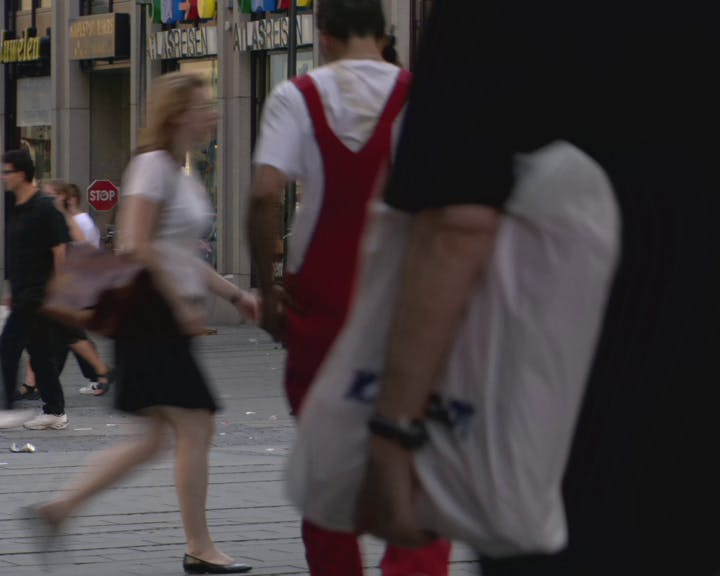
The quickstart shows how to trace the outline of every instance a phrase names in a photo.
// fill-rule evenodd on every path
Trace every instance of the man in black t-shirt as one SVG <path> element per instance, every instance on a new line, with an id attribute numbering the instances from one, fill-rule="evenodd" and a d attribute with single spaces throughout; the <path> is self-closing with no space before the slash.
<path id="1" fill-rule="evenodd" d="M 718 3 L 698 0 L 665 6 L 648 0 L 599 1 L 437 0 L 424 39 L 387 201 L 395 207 L 415 214 L 378 409 L 382 417 L 402 424 L 422 415 L 424 402 L 445 359 L 472 290 L 468 288 L 481 277 L 497 219 L 513 186 L 513 154 L 529 152 L 560 138 L 571 142 L 594 157 L 609 175 L 621 210 L 623 247 L 565 476 L 564 493 L 569 532 L 568 549 L 555 555 L 483 560 L 484 576 L 576 576 L 672 574 L 703 576 L 720 573 L 717 521 L 720 516 L 720 470 L 713 460 L 718 447 L 720 304 L 720 175 L 717 152 L 720 95 L 714 72 L 718 66 Z M 399 445 L 374 436 L 371 446 L 372 529 L 388 540 L 403 543 L 424 542 L 413 518 L 411 455 Z"/>
<path id="2" fill-rule="evenodd" d="M 10 286 L 9 306 L 11 310 L 0 338 L 0 360 L 5 396 L 5 410 L 0 412 L 0 428 L 9 428 L 21 425 L 31 429 L 62 429 L 67 427 L 68 420 L 64 410 L 64 396 L 60 381 L 56 359 L 60 343 L 56 325 L 40 313 L 48 282 L 56 266 L 64 259 L 66 244 L 70 239 L 65 219 L 55 207 L 51 198 L 41 195 L 33 184 L 34 165 L 28 153 L 22 149 L 4 153 L 2 177 L 5 189 L 15 195 L 15 204 L 8 218 L 7 241 L 7 275 Z M 24 348 L 28 351 L 43 403 L 43 413 L 29 420 L 26 412 L 12 410 L 20 357 Z"/>

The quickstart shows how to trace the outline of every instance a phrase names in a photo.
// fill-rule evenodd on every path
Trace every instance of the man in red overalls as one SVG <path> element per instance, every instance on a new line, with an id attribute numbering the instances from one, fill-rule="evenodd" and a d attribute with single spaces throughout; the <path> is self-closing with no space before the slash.
<path id="1" fill-rule="evenodd" d="M 410 74 L 383 60 L 381 51 L 386 29 L 381 0 L 322 0 L 316 10 L 321 49 L 329 65 L 278 86 L 266 103 L 254 161 L 256 166 L 249 226 L 251 243 L 263 297 L 263 327 L 287 345 L 286 389 L 293 414 L 297 413 L 318 369 L 348 315 L 355 281 L 360 241 L 365 227 L 367 208 L 390 163 L 411 81 Z M 302 529 L 308 563 L 312 576 L 362 576 L 364 568 L 356 535 L 327 531 L 305 520 Z M 446 576 L 451 544 L 439 540 L 423 549 L 411 550 L 389 547 L 381 564 L 384 576 Z M 273 256 L 281 219 L 279 210 L 284 187 L 292 179 L 302 184 L 302 202 L 293 226 L 283 292 L 273 286 Z"/>

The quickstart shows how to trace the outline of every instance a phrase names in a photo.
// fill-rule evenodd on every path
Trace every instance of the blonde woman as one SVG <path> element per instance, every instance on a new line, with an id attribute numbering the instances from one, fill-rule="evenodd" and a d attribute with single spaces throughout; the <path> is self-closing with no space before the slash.
<path id="1" fill-rule="evenodd" d="M 124 178 L 120 220 L 121 248 L 135 256 L 150 269 L 158 294 L 130 313 L 116 340 L 116 408 L 143 416 L 144 432 L 128 444 L 118 445 L 98 455 L 90 472 L 80 475 L 69 489 L 50 502 L 33 510 L 45 527 L 57 532 L 65 520 L 91 497 L 155 455 L 162 446 L 164 433 L 171 430 L 175 438 L 175 482 L 188 545 L 182 564 L 187 573 L 243 573 L 252 569 L 236 562 L 217 548 L 209 533 L 206 517 L 209 451 L 214 431 L 214 413 L 218 406 L 193 356 L 190 337 L 203 331 L 202 309 L 208 289 L 231 302 L 248 319 L 257 321 L 258 303 L 254 296 L 222 278 L 195 255 L 198 237 L 205 229 L 212 210 L 206 192 L 198 180 L 182 170 L 186 153 L 194 146 L 206 142 L 217 121 L 210 88 L 201 76 L 174 72 L 160 78 L 153 87 L 145 144 L 129 164 Z"/>

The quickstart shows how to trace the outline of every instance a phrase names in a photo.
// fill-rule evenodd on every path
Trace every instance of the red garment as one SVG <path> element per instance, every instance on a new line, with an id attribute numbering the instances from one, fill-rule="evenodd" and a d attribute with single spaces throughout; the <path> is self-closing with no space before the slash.
<path id="1" fill-rule="evenodd" d="M 325 172 L 325 187 L 322 207 L 313 236 L 298 272 L 285 274 L 285 286 L 297 305 L 299 311 L 288 311 L 286 389 L 293 413 L 297 414 L 315 374 L 346 318 L 350 305 L 358 266 L 359 246 L 365 226 L 368 205 L 383 178 L 391 160 L 393 126 L 407 99 L 411 78 L 408 72 L 402 70 L 373 134 L 361 150 L 354 152 L 342 143 L 329 126 L 319 92 L 312 78 L 307 75 L 292 80 L 303 95 L 312 121 Z M 363 576 L 363 567 L 357 536 L 353 534 L 328 531 L 304 520 L 302 530 L 307 560 L 312 576 Z M 439 541 L 421 549 L 411 550 L 388 546 L 381 564 L 384 576 L 447 576 L 451 544 L 445 541 Z"/>
<path id="2" fill-rule="evenodd" d="M 289 311 L 287 315 L 287 364 L 285 384 L 293 413 L 297 412 L 315 374 L 346 318 L 355 282 L 360 240 L 365 226 L 368 204 L 391 160 L 393 124 L 405 105 L 411 81 L 410 73 L 402 70 L 373 134 L 361 150 L 354 152 L 344 145 L 329 126 L 320 95 L 314 82 L 308 74 L 292 80 L 304 96 L 314 128 L 316 140 L 323 160 L 325 181 L 323 202 L 314 232 L 300 269 L 285 276 L 285 286 L 297 305 L 298 311 Z"/>
<path id="3" fill-rule="evenodd" d="M 357 536 L 353 534 L 328 531 L 304 520 L 302 526 L 302 536 L 306 551 L 306 558 L 312 576 L 363 576 L 363 565 Z M 388 546 L 380 565 L 383 576 L 448 576 L 451 543 L 444 540 L 437 540 L 431 544 L 417 549 L 411 549 Z"/>

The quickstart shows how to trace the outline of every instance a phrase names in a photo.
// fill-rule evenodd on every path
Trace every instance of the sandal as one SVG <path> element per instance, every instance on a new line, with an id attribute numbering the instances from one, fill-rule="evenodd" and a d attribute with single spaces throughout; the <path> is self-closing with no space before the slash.
<path id="1" fill-rule="evenodd" d="M 98 381 L 91 386 L 94 391 L 94 396 L 100 396 L 106 394 L 110 389 L 112 385 L 115 381 L 115 373 L 113 369 L 109 369 L 105 374 L 97 374 Z M 105 381 L 101 383 L 100 379 L 104 379 Z"/>
<path id="2" fill-rule="evenodd" d="M 20 387 L 15 393 L 14 400 L 35 400 L 40 399 L 40 393 L 37 387 L 37 385 L 33 386 L 23 383 Z"/>

